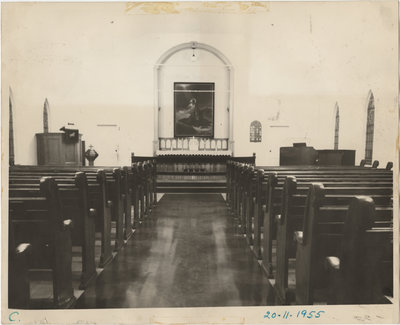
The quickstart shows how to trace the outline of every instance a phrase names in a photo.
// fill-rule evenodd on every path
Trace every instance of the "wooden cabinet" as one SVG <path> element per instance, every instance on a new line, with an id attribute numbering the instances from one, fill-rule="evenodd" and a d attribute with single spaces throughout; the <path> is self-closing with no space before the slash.
<path id="1" fill-rule="evenodd" d="M 81 134 L 79 134 L 79 138 L 78 142 L 73 143 L 65 142 L 63 133 L 36 133 L 37 149 L 37 161 L 38 165 L 65 165 L 82 166 L 82 147 Z"/>

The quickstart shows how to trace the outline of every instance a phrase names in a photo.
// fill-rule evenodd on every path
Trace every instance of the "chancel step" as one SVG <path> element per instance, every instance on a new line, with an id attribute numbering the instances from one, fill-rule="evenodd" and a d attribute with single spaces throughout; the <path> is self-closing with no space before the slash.
<path id="1" fill-rule="evenodd" d="M 162 193 L 226 193 L 227 188 L 226 185 L 226 181 L 205 181 L 201 182 L 197 181 L 191 182 L 179 182 L 169 181 L 167 182 L 157 182 L 157 192 Z"/>
<path id="2" fill-rule="evenodd" d="M 164 182 L 157 181 L 157 187 L 166 187 L 170 186 L 179 187 L 216 187 L 214 186 L 221 187 L 226 187 L 226 181 L 222 180 L 221 182 L 220 180 L 214 181 L 199 181 L 195 180 L 197 181 L 162 181 Z"/>

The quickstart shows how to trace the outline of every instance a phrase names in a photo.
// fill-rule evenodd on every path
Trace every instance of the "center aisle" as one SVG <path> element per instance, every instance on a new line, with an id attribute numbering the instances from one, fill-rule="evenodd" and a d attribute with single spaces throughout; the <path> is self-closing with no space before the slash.
<path id="1" fill-rule="evenodd" d="M 157 205 L 148 219 L 140 225 L 133 236 L 111 264 L 106 267 L 94 284 L 89 287 L 77 302 L 76 308 L 131 308 L 154 307 L 187 307 L 254 306 L 267 304 L 267 293 L 271 291 L 268 280 L 250 250 L 244 237 L 238 234 L 221 194 L 165 194 Z"/>

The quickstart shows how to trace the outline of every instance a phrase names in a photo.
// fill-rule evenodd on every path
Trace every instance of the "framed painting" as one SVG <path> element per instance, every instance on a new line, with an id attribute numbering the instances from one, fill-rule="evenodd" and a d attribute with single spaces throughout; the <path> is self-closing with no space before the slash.
<path id="1" fill-rule="evenodd" d="M 185 82 L 174 82 L 174 137 L 214 137 L 214 103 L 215 83 Z"/>

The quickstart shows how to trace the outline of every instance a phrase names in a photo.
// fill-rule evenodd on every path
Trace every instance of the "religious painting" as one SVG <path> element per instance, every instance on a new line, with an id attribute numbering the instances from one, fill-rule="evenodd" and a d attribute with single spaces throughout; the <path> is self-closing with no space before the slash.
<path id="1" fill-rule="evenodd" d="M 215 83 L 204 83 L 174 82 L 174 137 L 190 137 L 194 136 L 205 137 L 214 137 L 214 103 Z"/>

